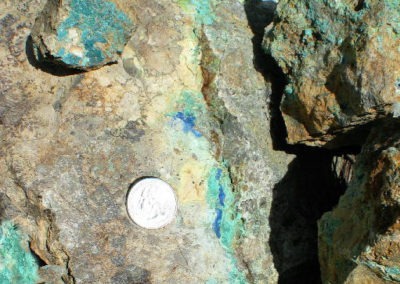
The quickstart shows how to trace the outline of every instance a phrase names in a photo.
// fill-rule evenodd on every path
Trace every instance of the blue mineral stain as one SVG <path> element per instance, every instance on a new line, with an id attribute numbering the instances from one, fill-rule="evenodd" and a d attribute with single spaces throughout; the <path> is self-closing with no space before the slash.
<path id="1" fill-rule="evenodd" d="M 221 236 L 221 227 L 222 213 L 223 215 L 222 209 L 225 205 L 225 197 L 226 197 L 223 186 L 222 184 L 219 184 L 218 193 L 218 203 L 220 207 L 216 209 L 216 216 L 213 225 L 213 229 L 217 237 L 220 238 Z M 215 178 L 218 181 L 220 181 L 222 174 L 222 169 L 218 168 L 216 171 Z"/>
<path id="2" fill-rule="evenodd" d="M 218 180 L 218 182 L 221 178 L 222 174 L 222 169 L 218 168 L 216 171 L 216 175 L 215 176 L 216 180 Z"/>
<path id="3" fill-rule="evenodd" d="M 291 85 L 287 85 L 284 90 L 285 94 L 288 95 L 292 95 L 294 92 L 293 86 Z"/>
<path id="4" fill-rule="evenodd" d="M 76 54 L 72 54 L 63 48 L 58 51 L 56 56 L 61 58 L 64 63 L 78 67 L 93 67 L 105 64 L 107 59 L 113 58 L 114 55 L 121 53 L 129 37 L 133 27 L 131 20 L 122 11 L 118 10 L 114 3 L 102 0 L 71 0 L 70 11 L 67 19 L 58 26 L 57 31 L 57 37 L 58 41 L 63 42 L 67 45 L 71 43 L 71 39 L 68 37 L 70 29 L 74 28 L 79 31 L 80 41 L 77 46 L 84 49 L 82 58 Z"/>
<path id="5" fill-rule="evenodd" d="M 212 168 L 209 175 L 207 186 L 207 202 L 212 210 L 214 210 L 212 224 L 212 228 L 216 236 L 219 240 L 229 259 L 231 268 L 229 276 L 229 283 L 247 283 L 245 275 L 237 267 L 237 261 L 235 257 L 235 246 L 237 238 L 243 233 L 243 224 L 236 205 L 236 197 L 233 191 L 229 175 L 224 162 L 218 167 Z"/>
<path id="6" fill-rule="evenodd" d="M 63 61 L 69 65 L 79 65 L 81 60 L 81 58 L 73 54 L 69 53 L 67 53 L 67 54 L 63 56 Z"/>
<path id="7" fill-rule="evenodd" d="M 226 195 L 225 194 L 223 186 L 220 184 L 219 188 L 219 192 L 218 196 L 219 200 L 219 203 L 223 208 L 225 204 L 224 203 Z M 219 181 L 221 179 L 222 173 L 222 169 L 218 169 L 216 175 L 216 179 Z"/>
<path id="8" fill-rule="evenodd" d="M 221 225 L 222 215 L 222 211 L 221 209 L 217 209 L 216 212 L 216 216 L 212 226 L 213 230 L 215 233 L 217 237 L 217 238 L 221 238 Z"/>
<path id="9" fill-rule="evenodd" d="M 17 230 L 13 223 L 9 222 L 3 222 L 0 227 L 0 283 L 5 284 L 11 284 L 15 283 L 22 284 L 29 284 L 37 283 L 38 277 L 38 266 L 32 254 L 27 250 L 28 244 L 27 238 Z"/>
<path id="10" fill-rule="evenodd" d="M 363 264 L 370 268 L 370 269 L 379 271 L 384 279 L 390 281 L 400 282 L 400 267 L 394 266 L 393 267 L 389 266 L 382 265 L 370 260 L 367 261 L 361 261 L 359 262 Z"/>
<path id="11" fill-rule="evenodd" d="M 200 132 L 195 129 L 195 125 L 196 117 L 192 114 L 191 113 L 186 111 L 187 112 L 178 112 L 173 116 L 174 120 L 178 120 L 182 121 L 183 125 L 183 131 L 186 133 L 191 133 L 197 137 L 201 137 L 202 135 Z"/>

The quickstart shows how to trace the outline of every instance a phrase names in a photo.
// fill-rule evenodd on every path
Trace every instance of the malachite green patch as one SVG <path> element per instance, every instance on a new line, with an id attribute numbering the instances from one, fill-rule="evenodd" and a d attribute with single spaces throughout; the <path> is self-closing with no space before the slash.
<path id="1" fill-rule="evenodd" d="M 209 25 L 213 24 L 216 19 L 216 17 L 215 13 L 213 9 L 214 1 L 212 0 L 179 0 L 179 2 L 180 6 L 186 9 L 193 9 L 194 11 L 196 23 L 200 24 Z"/>
<path id="2" fill-rule="evenodd" d="M 176 106 L 179 111 L 173 112 L 166 115 L 173 118 L 173 122 L 182 122 L 182 130 L 186 133 L 190 133 L 199 138 L 203 136 L 197 129 L 196 125 L 197 121 L 197 117 L 206 113 L 206 106 L 205 106 L 202 94 L 188 90 L 184 90 L 181 94 L 180 100 L 177 101 Z"/>
<path id="3" fill-rule="evenodd" d="M 36 283 L 38 279 L 38 265 L 35 259 L 28 249 L 28 241 L 26 236 L 18 230 L 14 224 L 10 222 L 3 222 L 0 227 L 0 283 L 5 284 L 12 284 L 16 283 L 21 284 L 27 284 Z"/>
<path id="4" fill-rule="evenodd" d="M 117 54 L 121 53 L 126 43 L 130 36 L 133 26 L 132 22 L 126 14 L 118 9 L 114 3 L 102 0 L 71 0 L 70 5 L 69 16 L 57 27 L 57 39 L 64 47 L 60 48 L 56 55 L 66 64 L 78 67 L 91 67 L 101 65 L 106 63 L 107 59 L 112 58 Z M 68 49 L 71 44 L 76 47 L 72 50 Z"/>
<path id="5" fill-rule="evenodd" d="M 218 166 L 211 169 L 208 180 L 207 199 L 210 208 L 214 210 L 212 224 L 212 228 L 217 238 L 219 239 L 222 246 L 226 252 L 231 264 L 229 283 L 247 283 L 244 273 L 238 269 L 237 261 L 235 257 L 235 242 L 243 233 L 243 224 L 236 205 L 237 198 L 235 193 L 233 192 L 230 178 L 225 164 Z"/>

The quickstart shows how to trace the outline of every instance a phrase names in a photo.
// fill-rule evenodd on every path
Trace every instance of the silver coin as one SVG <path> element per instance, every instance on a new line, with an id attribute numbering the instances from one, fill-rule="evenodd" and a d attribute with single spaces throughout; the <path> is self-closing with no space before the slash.
<path id="1" fill-rule="evenodd" d="M 148 229 L 158 229 L 164 227 L 174 220 L 177 210 L 177 200 L 174 191 L 170 185 L 158 178 L 144 178 L 133 184 L 129 191 L 127 198 L 127 210 L 130 217 L 138 226 Z"/>

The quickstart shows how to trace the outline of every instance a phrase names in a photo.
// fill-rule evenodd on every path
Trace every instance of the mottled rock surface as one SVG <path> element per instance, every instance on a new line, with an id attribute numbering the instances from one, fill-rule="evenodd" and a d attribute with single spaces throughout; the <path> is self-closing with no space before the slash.
<path id="1" fill-rule="evenodd" d="M 300 143 L 314 146 L 337 147 L 350 144 L 362 144 L 363 135 L 349 135 L 344 139 L 340 137 L 350 130 L 384 116 L 398 116 L 398 104 L 400 92 L 400 52 L 398 47 L 400 43 L 400 2 L 396 0 L 373 0 L 357 1 L 353 0 L 321 1 L 281 0 L 278 5 L 274 23 L 267 27 L 264 42 L 264 48 L 277 62 L 285 74 L 288 81 L 281 104 L 281 109 L 288 133 L 287 141 L 292 144 Z"/>
<path id="2" fill-rule="evenodd" d="M 134 9 L 128 9 L 128 15 L 120 9 L 127 8 L 122 1 L 93 0 L 89 1 L 83 0 L 49 0 L 38 17 L 32 31 L 33 44 L 35 49 L 36 60 L 40 62 L 46 60 L 72 68 L 87 70 L 98 68 L 106 64 L 117 61 L 118 57 L 122 52 L 125 45 L 130 38 L 133 27 L 133 23 L 131 18 L 135 13 Z"/>
<path id="3" fill-rule="evenodd" d="M 284 175 L 293 156 L 273 150 L 270 135 L 268 105 L 272 87 L 253 66 L 252 32 L 248 26 L 243 3 L 233 0 L 216 3 L 209 1 L 118 1 L 116 6 L 137 22 L 137 29 L 125 47 L 117 64 L 81 74 L 69 74 L 36 68 L 30 64 L 28 36 L 37 34 L 34 19 L 47 7 L 43 0 L 5 1 L 0 2 L 0 11 L 7 11 L 0 19 L 0 194 L 0 220 L 13 220 L 30 238 L 30 248 L 41 261 L 40 276 L 43 281 L 78 283 L 273 283 L 279 280 L 269 242 L 271 229 L 268 216 L 272 206 L 273 188 Z M 125 197 L 130 184 L 141 176 L 157 176 L 168 182 L 176 191 L 179 207 L 177 219 L 170 225 L 160 230 L 142 230 L 130 221 L 125 208 Z M 221 191 L 227 197 L 222 205 L 217 198 Z M 81 2 L 62 1 L 61 11 L 64 5 Z"/>
<path id="4" fill-rule="evenodd" d="M 319 249 L 322 277 L 324 283 L 390 283 L 400 281 L 400 229 L 399 225 L 400 219 L 400 146 L 400 136 L 398 130 L 400 126 L 399 121 L 392 121 L 377 127 L 372 131 L 356 163 L 353 178 L 345 194 L 341 199 L 337 208 L 323 216 L 319 223 Z"/>
<path id="5" fill-rule="evenodd" d="M 18 230 L 14 224 L 10 222 L 3 222 L 0 228 L 0 283 L 35 283 L 38 279 L 38 265 L 35 259 L 30 252 L 28 246 L 28 238 Z"/>

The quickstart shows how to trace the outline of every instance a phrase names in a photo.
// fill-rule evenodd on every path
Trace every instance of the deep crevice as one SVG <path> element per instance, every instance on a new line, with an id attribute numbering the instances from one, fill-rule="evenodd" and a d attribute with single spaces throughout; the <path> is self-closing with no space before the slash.
<path id="1" fill-rule="evenodd" d="M 272 22 L 277 3 L 271 2 L 265 2 L 258 0 L 247 0 L 244 6 L 248 21 L 248 23 L 254 35 L 252 39 L 254 59 L 254 67 L 264 78 L 266 82 L 271 82 L 272 93 L 270 94 L 269 108 L 271 116 L 270 129 L 274 150 L 278 150 L 288 152 L 293 152 L 292 147 L 286 143 L 287 132 L 280 109 L 280 103 L 285 85 L 287 84 L 287 80 L 281 69 L 271 55 L 264 52 L 262 45 L 264 34 L 264 29 L 268 24 Z"/>
<path id="2" fill-rule="evenodd" d="M 269 243 L 274 259 L 275 266 L 279 273 L 279 283 L 321 283 L 318 256 L 318 239 L 317 222 L 324 213 L 333 209 L 340 197 L 345 191 L 350 177 L 354 160 L 351 156 L 343 155 L 339 157 L 328 151 L 310 150 L 303 153 L 298 153 L 296 157 L 290 164 L 287 172 L 283 179 L 274 186 L 273 193 L 273 200 L 269 220 L 271 228 L 271 233 Z M 343 165 L 339 167 L 340 171 L 336 173 L 334 159 L 342 159 Z"/>
<path id="3" fill-rule="evenodd" d="M 254 66 L 272 86 L 272 93 L 269 98 L 269 108 L 271 116 L 270 129 L 274 150 L 296 155 L 295 159 L 291 162 L 285 175 L 274 187 L 272 205 L 269 221 L 271 230 L 269 243 L 273 257 L 274 264 L 279 274 L 279 283 L 321 283 L 320 270 L 318 258 L 318 240 L 317 221 L 324 213 L 333 209 L 346 189 L 351 173 L 355 155 L 360 152 L 360 147 L 356 145 L 336 150 L 331 150 L 300 145 L 290 145 L 286 143 L 287 132 L 280 108 L 280 104 L 287 79 L 272 56 L 264 52 L 262 45 L 265 27 L 273 21 L 276 4 L 272 2 L 257 0 L 246 0 L 245 9 L 249 25 L 254 33 L 253 40 Z M 334 168 L 336 159 L 340 159 L 343 163 L 338 170 Z"/>
<path id="4" fill-rule="evenodd" d="M 358 0 L 358 2 L 354 9 L 357 13 L 359 11 L 362 10 L 365 6 L 365 0 Z"/>
<path id="5" fill-rule="evenodd" d="M 46 261 L 37 254 L 33 248 L 32 249 L 30 242 L 29 244 L 29 248 L 31 253 L 35 259 L 37 264 L 38 264 L 39 267 L 42 267 L 47 265 Z"/>

